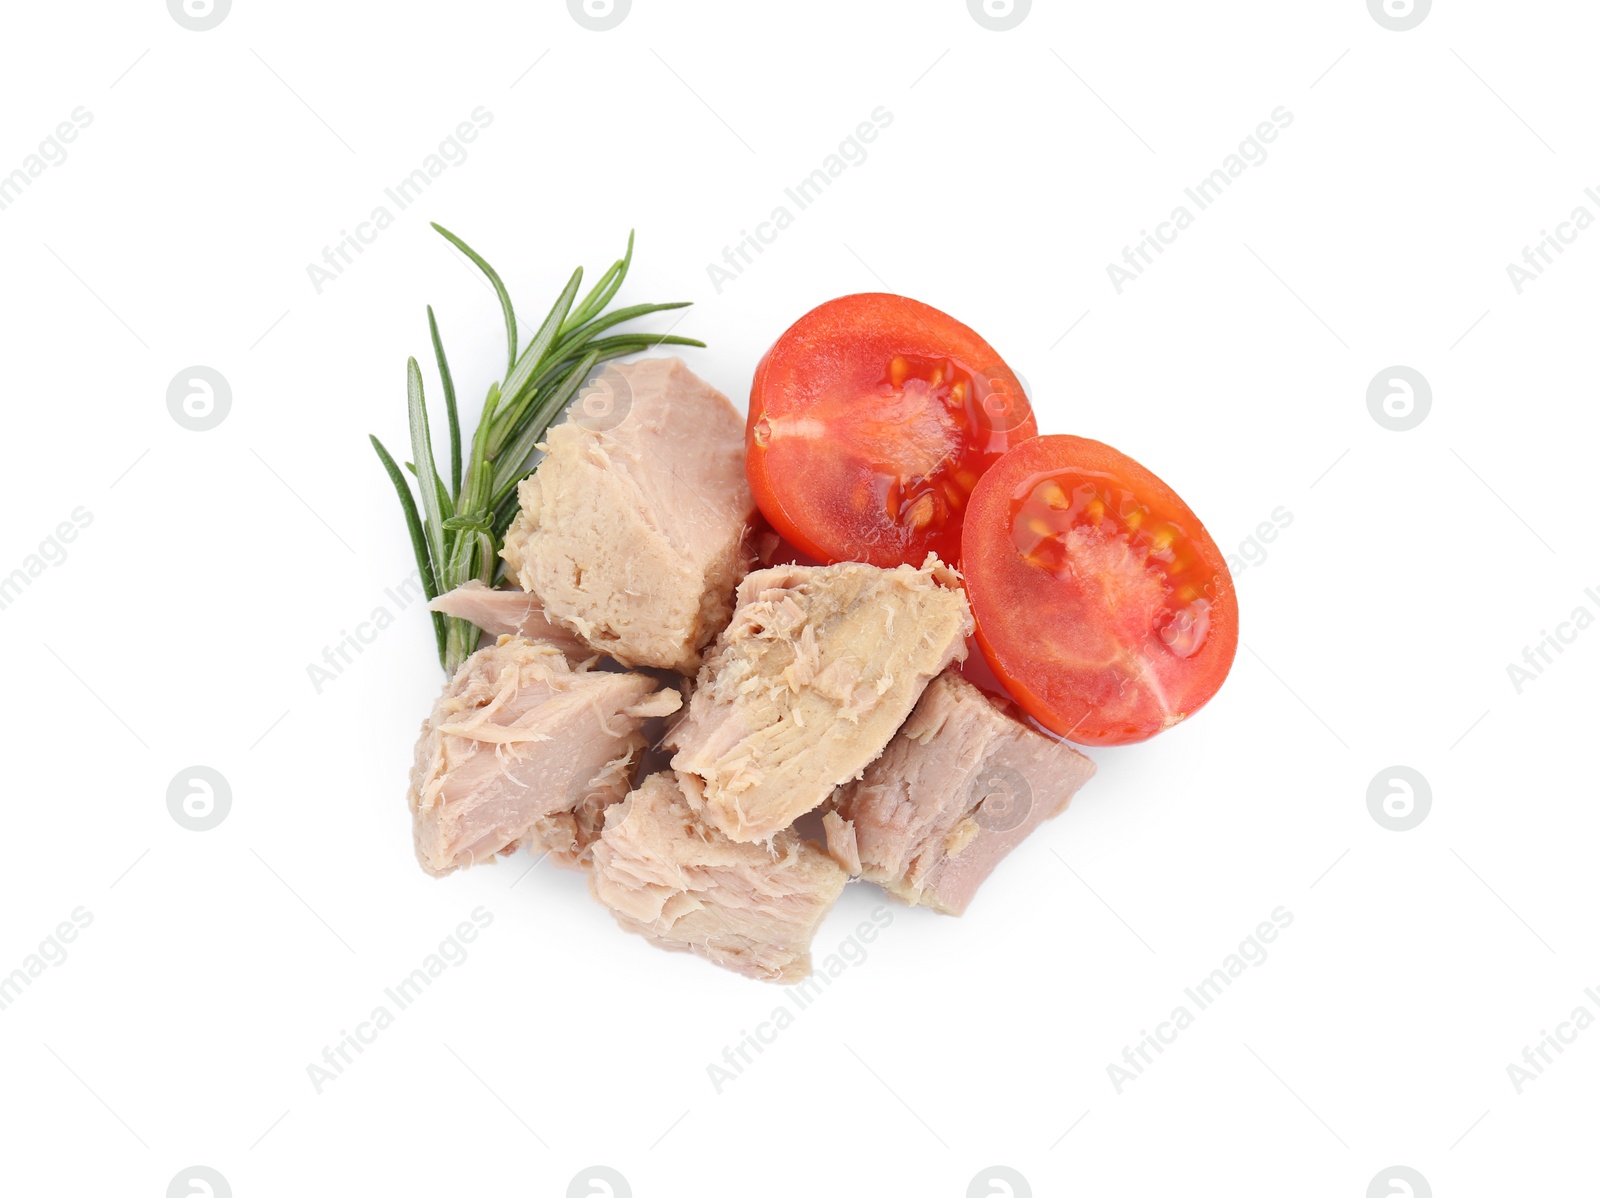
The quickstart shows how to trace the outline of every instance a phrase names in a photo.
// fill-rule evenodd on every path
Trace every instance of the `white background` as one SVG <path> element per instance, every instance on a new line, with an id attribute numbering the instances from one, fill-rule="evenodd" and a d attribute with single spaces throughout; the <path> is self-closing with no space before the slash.
<path id="1" fill-rule="evenodd" d="M 1592 120 L 1596 13 L 1585 3 L 1442 2 L 1411 32 L 1387 31 L 1361 1 L 1036 5 L 1012 32 L 983 29 L 960 0 L 783 3 L 641 0 L 616 30 L 589 32 L 556 0 L 447 5 L 238 0 L 216 29 L 189 32 L 158 1 L 11 5 L 0 54 L 0 174 L 16 168 L 79 105 L 94 121 L 0 216 L 0 319 L 6 355 L 2 576 L 82 506 L 93 522 L 0 616 L 8 780 L 0 974 L 17 967 L 79 906 L 94 922 L 0 1016 L 0 1190 L 159 1196 L 186 1165 L 219 1169 L 236 1195 L 559 1194 L 589 1165 L 619 1169 L 636 1195 L 962 1194 L 992 1164 L 1019 1170 L 1036 1194 L 1361 1195 L 1387 1165 L 1416 1168 L 1439 1196 L 1589 1192 L 1600 1030 L 1588 1030 L 1519 1095 L 1506 1069 L 1600 984 L 1593 928 L 1595 668 L 1600 632 L 1586 631 L 1519 695 L 1506 668 L 1600 586 L 1594 543 L 1594 293 L 1600 232 L 1587 232 L 1519 296 L 1505 269 L 1600 183 Z M 758 355 L 797 315 L 835 294 L 889 288 L 945 308 L 981 331 L 1031 383 L 1041 428 L 1106 439 L 1171 481 L 1232 553 L 1282 506 L 1294 520 L 1238 578 L 1243 638 L 1233 677 L 1199 717 L 1146 745 L 1094 752 L 1100 776 L 1002 867 L 961 921 L 904 909 L 856 964 L 719 1095 L 706 1070 L 785 994 L 619 933 L 577 876 L 516 859 L 437 882 L 416 868 L 404 796 L 414 734 L 440 683 L 427 622 L 415 605 L 319 694 L 306 670 L 413 568 L 395 500 L 364 438 L 404 445 L 404 358 L 428 359 L 424 304 L 432 303 L 470 406 L 504 367 L 494 298 L 426 221 L 450 225 L 496 263 L 533 321 L 577 264 L 603 268 L 638 228 L 637 264 L 623 301 L 690 299 L 691 365 L 742 404 Z M 306 1069 L 480 904 L 494 917 L 469 954 L 319 1095 Z M 1106 1070 L 1280 905 L 1294 922 L 1247 973 L 1120 1094 Z M 719 295 L 706 270 L 880 105 L 894 120 L 855 165 Z M 1105 269 L 1281 105 L 1294 123 L 1120 296 Z M 320 295 L 306 269 L 480 105 L 494 123 Z M 1434 406 L 1414 431 L 1389 432 L 1367 412 L 1368 382 L 1396 363 L 1427 376 Z M 1387 831 L 1367 811 L 1368 782 L 1398 762 L 1429 779 L 1433 808 L 1412 832 Z M 214 831 L 185 831 L 167 813 L 168 782 L 198 763 L 227 777 L 233 808 Z M 233 408 L 215 430 L 192 433 L 167 414 L 168 382 L 196 363 L 227 377 Z M 854 885 L 820 931 L 820 954 L 843 942 L 881 897 Z"/>

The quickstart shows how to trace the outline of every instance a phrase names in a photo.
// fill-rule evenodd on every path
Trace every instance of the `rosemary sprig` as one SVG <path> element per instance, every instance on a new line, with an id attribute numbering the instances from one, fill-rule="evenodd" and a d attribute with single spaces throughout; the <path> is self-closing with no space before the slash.
<path id="1" fill-rule="evenodd" d="M 652 313 L 684 307 L 686 303 L 642 304 L 605 312 L 622 285 L 631 264 L 634 238 L 630 231 L 626 254 L 607 269 L 581 301 L 576 300 L 584 272 L 577 268 L 531 340 L 519 353 L 517 321 L 509 294 L 498 273 L 465 242 L 436 223 L 432 227 L 464 253 L 485 275 L 500 301 L 508 342 L 505 378 L 491 385 L 465 458 L 454 384 L 433 310 L 428 308 L 429 333 L 445 398 L 450 448 L 448 480 L 441 476 L 434 452 L 421 371 L 414 357 L 407 362 L 407 392 L 412 461 L 405 463 L 417 490 L 376 436 L 369 438 L 398 495 L 428 600 L 475 578 L 493 586 L 502 567 L 498 556 L 506 530 L 516 515 L 516 484 L 531 471 L 537 443 L 598 363 L 660 345 L 704 346 L 703 342 L 685 337 L 631 331 L 601 336 L 621 324 Z M 469 621 L 432 614 L 441 665 L 452 674 L 476 646 L 481 631 Z"/>

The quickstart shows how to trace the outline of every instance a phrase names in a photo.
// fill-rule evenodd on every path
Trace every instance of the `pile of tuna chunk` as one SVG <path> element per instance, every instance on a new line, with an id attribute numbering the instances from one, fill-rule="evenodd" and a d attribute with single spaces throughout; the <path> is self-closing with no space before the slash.
<path id="1" fill-rule="evenodd" d="M 745 477 L 743 419 L 728 400 L 672 357 L 610 367 L 609 391 L 625 400 L 603 421 L 575 409 L 549 431 L 540 467 L 519 486 L 520 509 L 502 553 L 519 590 L 470 585 L 438 598 L 434 609 L 475 622 L 487 635 L 438 698 L 417 745 L 410 795 L 419 860 L 435 876 L 526 848 L 587 873 L 591 891 L 624 928 L 755 978 L 789 982 L 809 974 L 812 936 L 853 875 L 880 885 L 904 901 L 959 916 L 999 861 L 1045 819 L 1058 814 L 1095 768 L 1081 753 L 1025 725 L 954 671 L 974 626 L 958 575 L 931 555 L 923 567 L 757 565 L 750 541 L 755 508 Z M 795 829 L 796 819 L 819 811 L 824 848 Z"/>

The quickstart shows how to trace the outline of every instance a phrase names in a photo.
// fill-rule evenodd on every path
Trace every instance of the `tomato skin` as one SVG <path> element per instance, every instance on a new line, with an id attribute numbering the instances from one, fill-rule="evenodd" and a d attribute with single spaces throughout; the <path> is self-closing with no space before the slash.
<path id="1" fill-rule="evenodd" d="M 988 664 L 1015 701 L 1045 728 L 1081 744 L 1113 745 L 1140 742 L 1190 716 L 1215 694 L 1232 666 L 1238 639 L 1237 599 L 1224 556 L 1191 509 L 1156 475 L 1106 444 L 1073 436 L 1042 436 L 1016 446 L 981 479 L 966 510 L 962 567 L 977 626 L 975 638 Z"/>
<path id="2" fill-rule="evenodd" d="M 1036 434 L 1037 426 L 1020 381 L 987 342 L 953 317 L 907 297 L 869 292 L 829 301 L 803 316 L 774 343 L 755 370 L 747 422 L 747 475 L 758 505 L 774 530 L 799 550 L 821 562 L 852 560 L 890 567 L 904 562 L 920 566 L 929 551 L 952 563 L 959 559 L 964 512 L 972 487 L 1012 444 Z"/>

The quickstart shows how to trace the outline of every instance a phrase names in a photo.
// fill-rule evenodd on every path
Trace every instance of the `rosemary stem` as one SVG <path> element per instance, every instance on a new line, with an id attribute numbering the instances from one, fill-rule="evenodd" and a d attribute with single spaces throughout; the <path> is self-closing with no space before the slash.
<path id="1" fill-rule="evenodd" d="M 505 533 L 516 514 L 516 483 L 528 473 L 534 448 L 597 363 L 657 345 L 704 346 L 693 338 L 631 331 L 599 335 L 638 318 L 685 304 L 643 304 L 607 311 L 631 267 L 634 239 L 630 231 L 626 254 L 610 266 L 580 302 L 576 297 L 584 272 L 575 269 L 531 340 L 519 350 L 516 317 L 506 286 L 493 268 L 461 239 L 435 223 L 434 228 L 461 251 L 485 274 L 498 298 L 506 331 L 507 363 L 504 378 L 490 386 L 477 427 L 469 443 L 462 439 L 454 383 L 432 309 L 428 310 L 429 333 L 444 395 L 450 446 L 447 476 L 436 465 L 420 369 L 414 358 L 407 363 L 408 416 L 415 476 L 409 480 L 375 437 L 372 443 L 398 494 L 420 572 L 430 599 L 476 578 L 493 586 L 504 568 L 499 556 Z M 442 665 L 452 675 L 475 650 L 482 632 L 471 621 L 432 614 Z"/>

